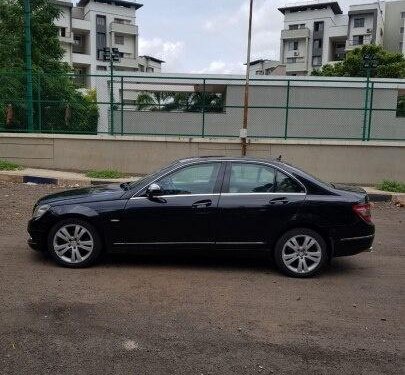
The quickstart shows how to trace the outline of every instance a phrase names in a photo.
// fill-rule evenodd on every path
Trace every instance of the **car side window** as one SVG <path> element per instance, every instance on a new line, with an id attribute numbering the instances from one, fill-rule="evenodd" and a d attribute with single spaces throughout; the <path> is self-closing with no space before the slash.
<path id="1" fill-rule="evenodd" d="M 184 168 L 164 177 L 156 183 L 162 188 L 162 195 L 196 194 L 212 194 L 214 191 L 220 167 L 220 163 L 206 163 L 198 165 L 190 166 Z"/>
<path id="2" fill-rule="evenodd" d="M 305 192 L 303 188 L 297 181 L 283 173 L 279 171 L 277 171 L 276 176 L 276 181 L 275 192 L 292 193 L 303 193 Z"/>
<path id="3" fill-rule="evenodd" d="M 243 163 L 231 163 L 231 170 L 229 186 L 229 193 L 251 193 L 272 192 L 275 184 L 275 170 L 272 168 L 264 165 Z"/>

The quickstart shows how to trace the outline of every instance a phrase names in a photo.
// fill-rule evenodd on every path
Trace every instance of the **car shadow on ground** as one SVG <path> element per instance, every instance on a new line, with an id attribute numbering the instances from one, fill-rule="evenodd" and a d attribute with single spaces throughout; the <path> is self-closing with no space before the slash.
<path id="1" fill-rule="evenodd" d="M 262 273 L 280 274 L 276 267 L 274 262 L 268 254 L 264 252 L 254 251 L 245 251 L 233 250 L 223 251 L 191 250 L 193 251 L 169 249 L 171 250 L 131 251 L 123 251 L 104 254 L 94 267 L 121 268 L 137 267 L 158 268 L 177 268 L 193 270 L 232 271 L 250 271 Z M 341 258 L 334 258 L 331 263 L 326 266 L 320 276 L 347 276 L 353 274 L 357 274 L 368 267 L 362 267 L 355 261 L 353 257 L 345 257 Z M 47 263 L 51 266 L 56 266 L 51 257 L 42 253 L 33 252 L 34 262 Z"/>

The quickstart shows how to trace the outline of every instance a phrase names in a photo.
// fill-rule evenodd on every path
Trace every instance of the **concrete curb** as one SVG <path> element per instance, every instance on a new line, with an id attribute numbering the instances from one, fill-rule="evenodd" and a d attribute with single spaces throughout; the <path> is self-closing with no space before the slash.
<path id="1" fill-rule="evenodd" d="M 113 183 L 117 183 L 121 181 L 109 180 L 87 180 L 55 178 L 31 175 L 20 175 L 12 174 L 0 173 L 0 181 L 18 183 L 27 183 L 44 184 L 48 184 L 62 186 L 69 186 L 76 185 L 85 186 L 106 184 Z"/>

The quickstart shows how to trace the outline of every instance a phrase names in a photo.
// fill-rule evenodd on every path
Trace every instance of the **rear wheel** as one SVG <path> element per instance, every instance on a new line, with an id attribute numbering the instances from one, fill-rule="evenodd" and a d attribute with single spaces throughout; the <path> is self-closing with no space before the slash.
<path id="1" fill-rule="evenodd" d="M 316 232 L 312 230 L 304 228 L 296 228 L 285 233 L 277 242 L 274 253 L 277 266 L 284 274 L 295 277 L 309 277 L 319 272 L 324 266 L 328 257 L 326 244 L 322 237 Z"/>
<path id="2" fill-rule="evenodd" d="M 80 219 L 73 218 L 63 220 L 55 225 L 50 232 L 48 238 L 48 248 L 49 252 L 56 262 L 64 266 L 74 268 L 86 267 L 94 263 L 100 255 L 101 249 L 101 241 L 97 232 L 93 226 L 87 222 Z"/>

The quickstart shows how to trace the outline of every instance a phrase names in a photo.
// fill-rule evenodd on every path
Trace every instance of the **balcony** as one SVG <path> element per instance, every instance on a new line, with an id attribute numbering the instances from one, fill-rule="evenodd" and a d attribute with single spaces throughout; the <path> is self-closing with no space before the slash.
<path id="1" fill-rule="evenodd" d="M 286 71 L 287 73 L 300 72 L 305 72 L 308 70 L 306 62 L 298 62 L 296 63 L 287 63 L 286 66 Z"/>
<path id="2" fill-rule="evenodd" d="M 120 67 L 134 68 L 138 68 L 138 60 L 135 58 L 126 58 L 124 57 L 119 59 L 121 60 L 115 64 Z"/>
<path id="3" fill-rule="evenodd" d="M 72 53 L 72 63 L 75 64 L 86 65 L 90 65 L 91 63 L 91 57 L 89 54 L 81 53 Z"/>
<path id="4" fill-rule="evenodd" d="M 292 39 L 309 38 L 310 36 L 310 30 L 307 28 L 301 28 L 303 29 L 289 30 L 282 30 L 281 33 L 281 39 Z"/>
<path id="5" fill-rule="evenodd" d="M 138 33 L 138 26 L 136 25 L 126 24 L 114 22 L 111 22 L 110 25 L 110 32 L 116 32 L 122 34 L 137 35 Z"/>
<path id="6" fill-rule="evenodd" d="M 72 29 L 77 30 L 79 30 L 90 31 L 91 27 L 91 24 L 89 20 L 79 19 L 76 18 L 72 18 Z"/>
<path id="7" fill-rule="evenodd" d="M 73 44 L 74 42 L 73 37 L 73 33 L 69 32 L 70 31 L 65 31 L 65 34 L 63 36 L 59 35 L 58 38 L 61 43 Z"/>
<path id="8" fill-rule="evenodd" d="M 363 35 L 363 40 L 362 42 L 358 42 L 360 41 L 356 39 L 348 39 L 346 42 L 346 51 L 352 50 L 356 48 L 362 47 L 364 45 L 368 45 L 372 43 L 372 36 L 370 35 Z"/>

